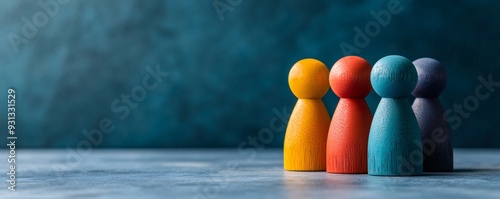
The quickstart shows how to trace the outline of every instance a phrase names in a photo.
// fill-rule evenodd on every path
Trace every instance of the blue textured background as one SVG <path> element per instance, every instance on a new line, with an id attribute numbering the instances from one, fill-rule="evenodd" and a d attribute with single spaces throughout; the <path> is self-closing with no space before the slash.
<path id="1" fill-rule="evenodd" d="M 270 120 L 279 126 L 280 120 L 274 121 L 275 112 L 290 112 L 297 100 L 288 89 L 287 78 L 289 69 L 297 60 L 307 57 L 319 58 L 330 67 L 343 54 L 339 45 L 343 42 L 353 45 L 355 35 L 354 26 L 364 29 L 365 25 L 374 19 L 369 12 L 387 9 L 387 1 L 353 1 L 335 2 L 326 0 L 310 1 L 285 1 L 243 0 L 240 4 L 232 6 L 224 0 L 219 1 L 231 7 L 219 18 L 212 0 L 161 1 L 117 0 L 73 0 L 59 7 L 58 12 L 31 38 L 15 51 L 8 36 L 10 33 L 22 35 L 23 17 L 31 20 L 37 12 L 45 12 L 36 1 L 2 0 L 0 6 L 0 97 L 5 104 L 0 106 L 0 129 L 6 133 L 6 109 L 7 87 L 17 89 L 17 127 L 19 147 L 73 147 L 86 138 L 80 131 L 95 129 L 102 118 L 111 119 L 117 130 L 104 135 L 103 142 L 96 147 L 235 147 L 258 135 L 259 130 L 270 127 Z M 475 88 L 481 84 L 477 77 L 491 75 L 494 81 L 500 81 L 500 40 L 500 1 L 415 1 L 401 0 L 402 12 L 393 15 L 389 24 L 381 29 L 358 54 L 373 64 L 387 54 L 400 54 L 412 60 L 425 56 L 436 58 L 444 64 L 449 74 L 449 83 L 441 98 L 445 109 L 452 109 L 454 104 L 463 104 L 466 97 L 475 95 Z M 500 147 L 500 86 L 485 100 L 479 101 L 479 106 L 453 131 L 455 147 Z M 170 75 L 155 89 L 148 92 L 146 98 L 137 105 L 123 121 L 120 114 L 110 110 L 111 104 L 123 94 L 129 94 L 134 87 L 141 85 L 148 65 L 153 68 L 158 66 Z M 281 146 L 285 129 L 276 129 L 272 141 L 265 146 Z M 331 114 L 338 100 L 330 90 L 324 100 Z M 373 113 L 380 98 L 372 91 L 367 100 Z M 450 116 L 459 117 L 456 112 Z"/>

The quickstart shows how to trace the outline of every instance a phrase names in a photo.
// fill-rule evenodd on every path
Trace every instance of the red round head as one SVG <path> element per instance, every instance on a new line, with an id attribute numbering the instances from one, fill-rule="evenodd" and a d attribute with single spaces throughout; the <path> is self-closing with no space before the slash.
<path id="1" fill-rule="evenodd" d="M 329 79 L 330 85 L 334 93 L 341 98 L 363 98 L 367 96 L 370 92 L 372 88 L 370 81 L 371 65 L 364 59 L 360 57 L 356 56 L 347 56 L 338 60 L 333 66 L 330 72 Z"/>

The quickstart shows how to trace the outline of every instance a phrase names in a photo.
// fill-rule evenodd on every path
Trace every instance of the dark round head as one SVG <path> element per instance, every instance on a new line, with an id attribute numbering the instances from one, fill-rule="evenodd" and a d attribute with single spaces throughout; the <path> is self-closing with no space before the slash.
<path id="1" fill-rule="evenodd" d="M 436 97 L 443 91 L 446 86 L 447 82 L 447 74 L 446 70 L 439 61 L 431 58 L 421 58 L 414 61 L 413 62 L 416 68 L 418 75 L 418 82 L 416 88 L 412 91 L 413 96 L 418 97 Z"/>
<path id="2" fill-rule="evenodd" d="M 332 67 L 329 78 L 330 85 L 335 94 L 341 98 L 363 98 L 367 96 L 371 90 L 370 77 L 371 65 L 364 59 L 360 57 L 356 56 L 347 56 L 338 60 Z"/>
<path id="3" fill-rule="evenodd" d="M 390 55 L 380 59 L 380 60 L 376 62 L 371 72 L 370 78 L 374 91 L 382 97 L 387 98 L 400 98 L 409 96 L 414 89 L 418 79 L 417 72 L 414 66 L 411 61 L 404 57 L 397 55 Z"/>

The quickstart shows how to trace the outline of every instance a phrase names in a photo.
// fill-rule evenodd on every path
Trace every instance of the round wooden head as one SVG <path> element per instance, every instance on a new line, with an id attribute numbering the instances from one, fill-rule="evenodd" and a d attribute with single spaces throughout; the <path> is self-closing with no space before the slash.
<path id="1" fill-rule="evenodd" d="M 295 96 L 300 99 L 317 99 L 321 98 L 325 95 L 329 88 L 328 83 L 328 77 L 329 73 L 328 69 L 325 64 L 318 60 L 314 59 L 303 59 L 294 64 L 290 71 L 288 79 L 289 84 L 290 88 Z"/>
<path id="2" fill-rule="evenodd" d="M 332 67 L 329 78 L 330 85 L 335 94 L 341 98 L 363 98 L 368 95 L 372 88 L 370 82 L 370 77 L 371 65 L 364 59 L 360 57 L 356 56 L 347 56 L 338 60 Z"/>
<path id="3" fill-rule="evenodd" d="M 438 97 L 446 86 L 447 82 L 447 74 L 446 70 L 440 62 L 434 59 L 430 58 L 421 58 L 414 61 L 413 62 L 416 68 L 418 75 L 418 82 L 416 88 L 412 91 L 413 96 L 418 97 Z"/>
<path id="4" fill-rule="evenodd" d="M 418 77 L 416 69 L 412 62 L 406 58 L 398 55 L 391 55 L 384 57 L 377 61 L 372 69 L 370 78 L 374 91 L 382 97 L 387 98 L 401 98 L 409 96 L 414 89 L 418 81 Z"/>

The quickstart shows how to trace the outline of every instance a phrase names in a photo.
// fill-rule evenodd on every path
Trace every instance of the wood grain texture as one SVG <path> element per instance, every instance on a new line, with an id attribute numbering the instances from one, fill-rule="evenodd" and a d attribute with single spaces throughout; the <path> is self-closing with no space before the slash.
<path id="1" fill-rule="evenodd" d="M 327 172 L 336 173 L 367 173 L 367 153 L 368 137 L 372 120 L 372 115 L 364 98 L 359 99 L 351 98 L 341 98 L 333 115 L 329 130 L 327 145 Z"/>
<path id="2" fill-rule="evenodd" d="M 303 59 L 296 63 L 290 71 L 288 80 L 290 88 L 296 97 L 299 98 L 293 110 L 287 126 L 285 137 L 283 154 L 284 166 L 284 170 L 303 171 L 322 171 L 326 169 L 326 142 L 330 121 L 330 117 L 324 104 L 321 98 L 325 95 L 328 90 L 328 78 L 329 72 L 327 67 L 320 61 L 313 59 Z"/>
<path id="3" fill-rule="evenodd" d="M 453 171 L 453 148 L 451 131 L 448 124 L 443 118 L 444 110 L 438 98 L 416 98 L 412 106 L 414 112 L 418 122 L 421 134 L 423 145 L 423 156 L 424 172 L 438 172 Z"/>
<path id="4" fill-rule="evenodd" d="M 368 149 L 368 173 L 371 175 L 395 175 L 399 176 L 414 175 L 421 175 L 423 171 L 423 166 L 420 130 L 416 119 L 409 102 L 407 98 L 382 98 L 374 115 L 370 131 Z"/>
<path id="5" fill-rule="evenodd" d="M 326 169 L 326 143 L 330 119 L 329 115 L 325 106 L 321 99 L 299 99 L 295 106 L 289 121 L 286 132 L 284 146 L 284 170 L 305 171 L 322 171 Z"/>

